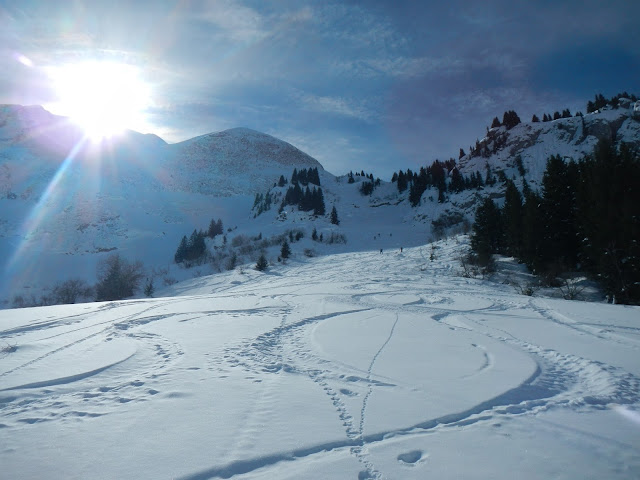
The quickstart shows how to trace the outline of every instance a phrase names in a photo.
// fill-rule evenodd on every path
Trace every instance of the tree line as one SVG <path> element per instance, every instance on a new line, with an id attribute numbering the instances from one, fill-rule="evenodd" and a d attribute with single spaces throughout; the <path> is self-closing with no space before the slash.
<path id="1" fill-rule="evenodd" d="M 505 180 L 504 205 L 500 207 L 487 197 L 477 208 L 471 239 L 471 247 L 481 263 L 489 262 L 492 254 L 499 253 L 513 256 L 525 263 L 533 272 L 553 278 L 567 271 L 583 271 L 599 281 L 608 296 L 618 302 L 636 304 L 640 302 L 640 181 L 640 156 L 624 143 L 618 151 L 609 141 L 599 143 L 592 155 L 586 156 L 578 162 L 571 160 L 567 162 L 557 154 L 548 158 L 542 181 L 542 187 L 539 193 L 526 188 L 523 196 L 512 180 Z"/>
<path id="2" fill-rule="evenodd" d="M 197 261 L 205 255 L 206 251 L 205 237 L 213 239 L 218 235 L 223 234 L 223 225 L 221 219 L 216 220 L 212 218 L 207 232 L 195 229 L 188 239 L 186 235 L 182 237 L 182 238 L 174 256 L 175 263 L 190 262 Z"/>
<path id="3" fill-rule="evenodd" d="M 414 172 L 409 169 L 405 172 L 401 170 L 393 175 L 391 181 L 396 183 L 399 193 L 401 193 L 409 189 L 409 200 L 412 206 L 417 206 L 420 202 L 422 196 L 427 189 L 434 186 L 438 191 L 438 201 L 441 203 L 446 200 L 446 192 L 452 192 L 457 193 L 467 189 L 479 189 L 483 187 L 485 183 L 480 172 L 474 172 L 469 176 L 465 176 L 458 171 L 454 158 L 443 162 L 436 160 L 428 167 L 421 167 L 419 172 Z M 487 180 L 492 181 L 488 175 Z"/>

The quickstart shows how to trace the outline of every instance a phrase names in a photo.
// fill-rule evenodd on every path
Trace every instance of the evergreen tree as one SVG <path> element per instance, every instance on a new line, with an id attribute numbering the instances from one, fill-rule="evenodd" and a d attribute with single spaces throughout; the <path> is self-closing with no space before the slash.
<path id="1" fill-rule="evenodd" d="M 531 121 L 535 123 L 536 122 L 540 122 L 540 120 L 536 114 L 533 114 L 532 119 Z"/>
<path id="2" fill-rule="evenodd" d="M 360 185 L 359 190 L 361 194 L 365 196 L 370 195 L 373 193 L 374 189 L 374 183 L 372 182 L 362 182 Z"/>
<path id="3" fill-rule="evenodd" d="M 312 236 L 311 237 L 313 241 L 317 241 L 318 239 L 317 229 L 314 227 L 312 232 Z"/>
<path id="4" fill-rule="evenodd" d="M 337 210 L 335 206 L 334 204 L 330 216 L 330 222 L 335 225 L 339 225 L 340 223 L 338 216 Z"/>
<path id="5" fill-rule="evenodd" d="M 314 184 L 318 186 L 321 186 L 319 175 L 319 172 L 317 167 L 309 170 L 309 182 Z"/>
<path id="6" fill-rule="evenodd" d="M 522 198 L 520 193 L 512 180 L 507 180 L 505 194 L 505 203 L 502 211 L 503 215 L 504 241 L 506 252 L 511 255 L 516 256 L 520 256 L 522 247 L 522 223 L 523 209 Z"/>
<path id="7" fill-rule="evenodd" d="M 256 270 L 261 271 L 265 271 L 268 267 L 268 262 L 266 258 L 264 253 L 262 253 L 258 259 L 256 264 L 255 266 Z"/>
<path id="8" fill-rule="evenodd" d="M 291 254 L 291 250 L 288 242 L 286 240 L 282 243 L 280 255 L 282 259 L 287 259 L 289 258 Z"/>
<path id="9" fill-rule="evenodd" d="M 578 216 L 582 251 L 581 260 L 584 264 L 586 270 L 596 275 L 601 281 L 608 294 L 616 297 L 616 301 L 627 303 L 640 303 L 640 192 L 640 155 L 633 153 L 627 145 L 623 144 L 618 152 L 610 142 L 601 141 L 597 146 L 593 156 L 580 162 L 580 174 L 577 191 Z"/>
<path id="10" fill-rule="evenodd" d="M 463 149 L 464 148 L 460 148 L 459 155 L 459 159 L 460 159 L 465 156 L 465 153 Z"/>
<path id="11" fill-rule="evenodd" d="M 183 236 L 183 237 L 176 252 L 174 256 L 174 259 L 175 263 L 180 263 L 185 260 L 186 256 L 188 252 L 188 241 L 186 236 Z"/>
<path id="12" fill-rule="evenodd" d="M 325 205 L 323 192 L 321 188 L 315 189 L 314 187 L 314 208 L 313 206 L 315 216 L 321 216 L 325 215 L 326 211 L 326 207 Z"/>
<path id="13" fill-rule="evenodd" d="M 278 186 L 281 187 L 285 186 L 287 182 L 283 175 L 281 175 L 278 184 Z"/>
<path id="14" fill-rule="evenodd" d="M 493 122 L 492 120 L 491 128 L 497 128 L 501 126 L 501 124 L 498 118 L 499 117 L 494 117 Z"/>
<path id="15" fill-rule="evenodd" d="M 521 121 L 519 117 L 515 111 L 511 110 L 504 113 L 502 124 L 509 130 L 513 128 L 520 123 L 521 123 Z"/>
<path id="16" fill-rule="evenodd" d="M 542 198 L 537 194 L 528 190 L 523 207 L 522 234 L 522 258 L 529 268 L 536 273 L 541 265 L 540 261 L 542 249 L 544 230 L 543 226 L 542 205 Z"/>
<path id="17" fill-rule="evenodd" d="M 449 187 L 449 190 L 455 192 L 460 192 L 464 190 L 465 186 L 465 182 L 464 177 L 460 173 L 457 168 L 454 168 L 451 173 L 451 179 Z"/>
<path id="18" fill-rule="evenodd" d="M 561 118 L 561 116 L 559 112 L 557 111 L 555 112 L 554 112 L 553 116 L 553 120 L 557 120 Z"/>
<path id="19" fill-rule="evenodd" d="M 543 175 L 542 186 L 544 234 L 543 250 L 541 254 L 541 259 L 547 268 L 555 267 L 573 268 L 577 262 L 577 255 L 578 249 L 575 213 L 576 208 L 575 191 L 575 186 L 577 179 L 577 165 L 572 161 L 568 166 L 558 154 L 550 157 L 547 162 L 546 169 Z"/>
<path id="20" fill-rule="evenodd" d="M 408 181 L 407 177 L 403 171 L 399 171 L 397 181 L 397 186 L 399 193 L 403 192 L 407 189 L 408 185 Z"/>
<path id="21" fill-rule="evenodd" d="M 496 205 L 489 197 L 486 197 L 477 209 L 474 223 L 472 228 L 471 243 L 471 248 L 477 255 L 481 263 L 488 263 L 493 253 L 497 253 L 500 250 L 502 242 L 502 233 L 500 209 Z"/>

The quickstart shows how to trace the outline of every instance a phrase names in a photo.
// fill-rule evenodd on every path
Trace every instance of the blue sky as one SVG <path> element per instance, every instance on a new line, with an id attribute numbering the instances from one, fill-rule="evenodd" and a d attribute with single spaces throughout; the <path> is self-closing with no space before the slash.
<path id="1" fill-rule="evenodd" d="M 242 125 L 283 138 L 318 159 L 332 174 L 364 169 L 388 180 L 393 171 L 429 164 L 435 159 L 457 158 L 460 146 L 467 150 L 484 133 L 492 118 L 514 108 L 524 120 L 566 108 L 585 111 L 585 104 L 597 91 L 609 96 L 624 90 L 640 95 L 640 1 L 447 1 L 296 1 L 188 0 L 174 1 L 30 0 L 0 1 L 0 103 L 47 104 L 56 96 L 45 73 L 46 67 L 89 60 L 106 60 L 136 65 L 151 88 L 151 102 L 145 112 L 150 130 L 171 142 Z"/>

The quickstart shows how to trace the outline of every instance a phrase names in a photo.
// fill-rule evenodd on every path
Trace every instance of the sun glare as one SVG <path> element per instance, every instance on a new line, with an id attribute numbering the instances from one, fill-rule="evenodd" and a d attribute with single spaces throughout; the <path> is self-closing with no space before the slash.
<path id="1" fill-rule="evenodd" d="M 110 137 L 127 128 L 134 128 L 144 122 L 143 116 L 145 108 L 149 105 L 149 87 L 140 79 L 139 70 L 131 65 L 108 62 L 87 62 L 75 64 L 51 67 L 48 72 L 59 100 L 47 106 L 55 113 L 69 117 L 84 130 L 88 137 L 95 141 Z"/>

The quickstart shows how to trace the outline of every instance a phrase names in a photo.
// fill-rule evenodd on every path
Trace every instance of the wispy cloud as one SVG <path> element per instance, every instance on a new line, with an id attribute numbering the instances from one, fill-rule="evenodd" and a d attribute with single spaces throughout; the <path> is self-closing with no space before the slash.
<path id="1" fill-rule="evenodd" d="M 233 0 L 207 0 L 202 6 L 201 10 L 197 12 L 192 17 L 198 20 L 206 22 L 219 29 L 229 40 L 246 43 L 258 41 L 266 36 L 268 33 L 265 26 L 264 17 L 256 10 L 244 5 L 237 1 Z"/>
<path id="2" fill-rule="evenodd" d="M 348 117 L 368 122 L 375 120 L 378 116 L 375 111 L 368 107 L 365 103 L 371 103 L 370 100 L 366 102 L 350 98 L 335 96 L 327 96 L 315 95 L 310 93 L 296 92 L 292 95 L 295 102 L 304 109 L 310 111 L 341 116 Z"/>

